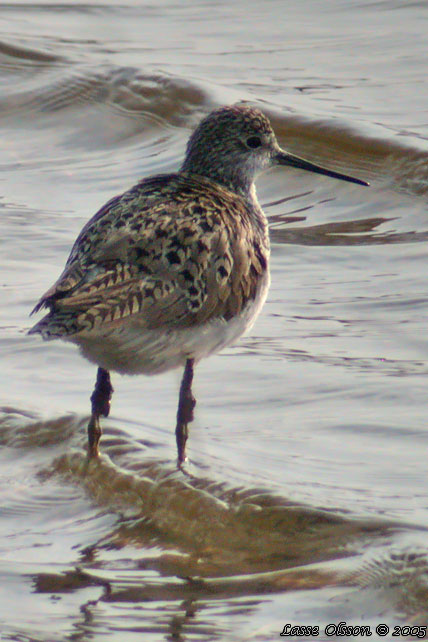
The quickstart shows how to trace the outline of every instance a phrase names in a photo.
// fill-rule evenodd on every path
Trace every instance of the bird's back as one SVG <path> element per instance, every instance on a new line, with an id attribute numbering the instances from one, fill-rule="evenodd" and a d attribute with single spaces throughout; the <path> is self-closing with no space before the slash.
<path id="1" fill-rule="evenodd" d="M 127 320 L 136 320 L 141 328 L 173 329 L 199 327 L 213 319 L 220 318 L 227 321 L 239 315 L 258 295 L 260 284 L 266 274 L 269 251 L 266 226 L 254 221 L 254 211 L 245 199 L 206 178 L 182 173 L 156 176 L 142 181 L 130 190 L 108 202 L 84 227 L 75 242 L 64 270 L 57 282 L 43 296 L 35 309 L 48 308 L 50 312 L 29 332 L 42 334 L 46 338 L 71 338 L 86 337 L 120 326 Z"/>

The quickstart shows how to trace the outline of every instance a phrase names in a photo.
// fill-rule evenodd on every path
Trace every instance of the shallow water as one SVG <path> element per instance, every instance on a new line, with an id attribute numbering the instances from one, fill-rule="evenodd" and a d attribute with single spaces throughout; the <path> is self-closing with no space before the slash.
<path id="1" fill-rule="evenodd" d="M 428 170 L 426 60 L 427 5 L 423 2 L 355 2 L 308 0 L 221 3 L 128 2 L 16 2 L 0 5 L 1 254 L 0 541 L 0 639 L 51 642 L 67 640 L 276 640 L 286 623 L 320 625 L 320 640 L 328 623 L 368 624 L 374 634 L 378 623 L 428 625 L 428 496 L 426 480 L 426 409 L 428 364 L 426 264 Z M 272 285 L 266 305 L 252 332 L 233 347 L 197 366 L 194 391 L 199 402 L 190 437 L 188 475 L 176 471 L 173 429 L 180 372 L 149 378 L 114 378 L 113 412 L 106 422 L 100 463 L 86 463 L 85 434 L 95 370 L 70 346 L 26 336 L 31 308 L 60 272 L 75 236 L 89 217 L 109 198 L 145 176 L 178 168 L 191 127 L 215 106 L 243 99 L 259 104 L 271 118 L 282 146 L 312 160 L 370 181 L 370 189 L 292 170 L 276 170 L 258 179 L 258 195 L 270 220 L 272 244 Z"/>

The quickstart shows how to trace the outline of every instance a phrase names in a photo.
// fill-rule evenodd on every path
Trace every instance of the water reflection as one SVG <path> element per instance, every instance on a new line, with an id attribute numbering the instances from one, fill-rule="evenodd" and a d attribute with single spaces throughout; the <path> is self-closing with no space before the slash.
<path id="1" fill-rule="evenodd" d="M 187 625 L 204 604 L 213 600 L 224 607 L 232 600 L 291 591 L 303 591 L 332 587 L 388 593 L 393 586 L 394 604 L 414 616 L 426 599 L 423 588 L 428 568 L 426 554 L 407 544 L 407 550 L 390 551 L 390 543 L 403 532 L 404 524 L 381 519 L 361 519 L 299 504 L 260 489 L 233 488 L 203 478 L 187 476 L 176 470 L 173 462 L 146 461 L 143 449 L 116 430 L 107 435 L 104 458 L 89 462 L 82 449 L 75 449 L 73 443 L 84 441 L 84 423 L 68 418 L 45 422 L 26 417 L 18 432 L 16 421 L 20 414 L 5 408 L 0 428 L 3 445 L 25 450 L 39 448 L 55 451 L 60 435 L 65 453 L 55 457 L 39 476 L 49 495 L 49 485 L 60 480 L 68 486 L 83 487 L 90 501 L 104 512 L 118 514 L 117 522 L 103 532 L 97 542 L 81 548 L 76 566 L 57 571 L 43 571 L 33 574 L 33 591 L 58 598 L 64 594 L 81 593 L 80 610 L 84 631 L 103 603 L 108 610 L 123 605 L 132 610 L 138 605 L 157 602 L 176 604 L 170 626 Z M 201 621 L 194 628 L 201 636 Z M 34 510 L 41 500 L 34 496 Z M 91 588 L 91 599 L 85 598 Z"/>

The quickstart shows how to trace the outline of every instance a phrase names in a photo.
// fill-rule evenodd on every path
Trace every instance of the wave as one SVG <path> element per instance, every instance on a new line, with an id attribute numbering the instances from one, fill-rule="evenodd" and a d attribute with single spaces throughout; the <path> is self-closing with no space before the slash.
<path id="1" fill-rule="evenodd" d="M 0 41 L 0 77 L 18 80 L 0 100 L 0 123 L 6 119 L 9 126 L 22 127 L 22 119 L 26 117 L 45 117 L 44 125 L 49 126 L 46 116 L 53 118 L 64 111 L 85 112 L 87 108 L 103 107 L 108 110 L 104 118 L 110 128 L 114 128 L 114 119 L 126 118 L 134 121 L 136 134 L 146 128 L 149 120 L 151 127 L 172 128 L 192 128 L 203 115 L 218 105 L 220 91 L 216 86 L 157 71 L 147 71 L 132 67 L 94 66 L 67 60 L 46 52 L 27 49 Z M 399 137 L 381 127 L 360 125 L 337 118 L 318 120 L 290 109 L 280 109 L 274 104 L 264 102 L 259 105 L 270 117 L 280 140 L 290 151 L 305 155 L 338 171 L 351 171 L 377 185 L 416 196 L 425 196 L 428 189 L 428 154 L 424 140 L 420 142 L 422 148 L 417 146 L 418 140 Z M 30 68 L 32 77 L 20 83 L 20 71 Z M 239 93 L 229 92 L 231 103 L 247 97 Z M 51 126 L 60 127 L 56 119 L 51 121 Z"/>
<path id="2" fill-rule="evenodd" d="M 421 590 L 428 572 L 428 556 L 417 547 L 417 532 L 426 537 L 424 529 L 400 522 L 358 516 L 297 503 L 259 488 L 239 488 L 176 470 L 173 463 L 150 458 L 143 444 L 130 438 L 117 428 L 108 428 L 103 445 L 103 455 L 99 461 L 88 460 L 83 449 L 85 418 L 70 416 L 42 421 L 30 413 L 7 407 L 0 411 L 0 443 L 16 450 L 38 450 L 41 456 L 37 477 L 46 489 L 37 496 L 13 504 L 17 512 L 49 506 L 50 510 L 74 497 L 63 492 L 57 499 L 49 493 L 49 484 L 82 489 L 99 509 L 118 516 L 109 530 L 105 528 L 99 540 L 81 549 L 81 561 L 76 568 L 61 572 L 39 572 L 34 577 L 37 592 L 57 593 L 98 585 L 105 589 L 100 599 L 111 602 L 144 601 L 150 593 L 151 599 L 206 599 L 214 595 L 216 599 L 340 586 L 351 588 L 371 597 L 373 589 L 379 592 L 378 599 L 390 596 L 396 607 L 409 614 L 417 614 L 424 599 Z M 151 558 L 146 552 L 144 567 L 165 575 L 187 578 L 181 585 L 174 579 L 160 583 L 143 581 L 143 585 L 116 583 L 106 570 L 100 576 L 90 561 L 104 551 L 129 547 L 162 550 Z M 404 534 L 414 538 L 416 543 L 402 542 Z"/>

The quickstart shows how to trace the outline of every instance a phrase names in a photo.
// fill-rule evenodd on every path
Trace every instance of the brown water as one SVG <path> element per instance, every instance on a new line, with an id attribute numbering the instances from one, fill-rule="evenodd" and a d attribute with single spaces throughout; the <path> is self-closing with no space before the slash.
<path id="1" fill-rule="evenodd" d="M 427 2 L 318 0 L 210 2 L 68 1 L 62 3 L 17 1 L 0 4 L 1 371 L 0 454 L 0 640 L 51 642 L 63 641 L 276 640 L 286 623 L 320 625 L 320 640 L 328 623 L 368 624 L 375 640 L 378 623 L 428 625 L 427 344 L 428 132 L 426 53 Z M 105 423 L 101 462 L 86 465 L 85 434 L 95 370 L 70 346 L 26 336 L 31 308 L 59 273 L 81 225 L 108 199 L 146 175 L 178 168 L 190 130 L 212 107 L 242 99 L 255 101 L 270 115 L 283 148 L 372 182 L 368 189 L 293 170 L 271 172 L 258 181 L 258 193 L 272 224 L 272 287 L 263 312 L 249 337 L 197 367 L 195 385 L 198 407 L 190 438 L 188 477 L 175 470 L 174 421 L 180 372 L 149 378 L 115 378 L 112 415 Z"/>

